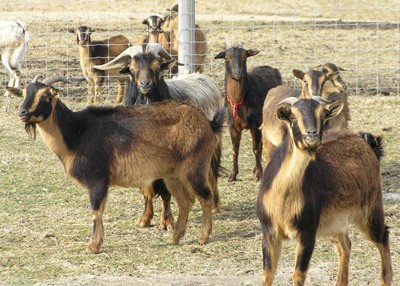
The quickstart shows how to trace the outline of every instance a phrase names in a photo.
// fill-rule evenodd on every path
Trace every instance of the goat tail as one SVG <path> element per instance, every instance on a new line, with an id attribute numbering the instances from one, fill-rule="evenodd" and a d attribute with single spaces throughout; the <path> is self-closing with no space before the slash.
<path id="1" fill-rule="evenodd" d="M 216 134 L 219 138 L 222 132 L 222 128 L 225 122 L 226 114 L 226 108 L 224 107 L 222 107 L 215 113 L 213 119 L 210 123 L 212 129 L 215 134 Z"/>
<path id="2" fill-rule="evenodd" d="M 364 140 L 371 148 L 374 152 L 378 160 L 380 161 L 380 159 L 384 156 L 383 137 L 381 136 L 376 136 L 370 133 L 364 132 L 359 132 L 359 134 Z"/>

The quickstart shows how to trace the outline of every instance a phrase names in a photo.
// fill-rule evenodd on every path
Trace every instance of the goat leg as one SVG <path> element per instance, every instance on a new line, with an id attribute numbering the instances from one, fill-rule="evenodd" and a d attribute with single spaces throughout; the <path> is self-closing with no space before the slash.
<path id="1" fill-rule="evenodd" d="M 252 129 L 250 130 L 251 132 L 253 144 L 253 153 L 255 157 L 256 165 L 254 169 L 253 168 L 253 173 L 255 176 L 257 181 L 261 180 L 262 172 L 262 167 L 261 163 L 262 151 L 261 132 L 258 128 L 256 129 Z"/>
<path id="2" fill-rule="evenodd" d="M 293 286 L 304 286 L 310 260 L 315 246 L 315 233 L 311 233 L 303 231 L 301 234 L 296 246 L 296 255 L 295 270 L 292 277 Z"/>
<path id="3" fill-rule="evenodd" d="M 238 127 L 233 124 L 229 126 L 229 128 L 230 134 L 233 147 L 233 166 L 230 176 L 229 174 L 228 182 L 236 181 L 238 172 L 238 160 L 239 150 L 241 138 L 241 131 Z"/>
<path id="4" fill-rule="evenodd" d="M 107 189 L 99 192 L 92 190 L 90 192 L 90 198 L 93 212 L 92 210 L 93 227 L 92 236 L 86 249 L 86 252 L 96 254 L 100 252 L 100 248 L 103 242 L 104 232 L 102 217 L 107 199 Z"/>
<path id="5" fill-rule="evenodd" d="M 149 227 L 154 214 L 153 207 L 152 198 L 153 200 L 153 188 L 154 187 L 151 186 L 147 187 L 143 190 L 143 194 L 145 202 L 145 206 L 144 211 L 142 217 L 138 220 L 137 225 L 139 228 Z"/>

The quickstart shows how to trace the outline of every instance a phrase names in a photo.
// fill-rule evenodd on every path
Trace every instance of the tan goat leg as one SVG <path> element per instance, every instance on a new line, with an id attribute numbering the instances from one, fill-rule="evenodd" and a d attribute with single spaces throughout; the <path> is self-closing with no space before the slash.
<path id="1" fill-rule="evenodd" d="M 92 212 L 93 226 L 92 236 L 86 249 L 86 252 L 96 254 L 100 252 L 100 248 L 103 242 L 104 232 L 102 217 L 106 203 L 107 199 L 106 196 L 101 203 L 99 209 Z"/>
<path id="2" fill-rule="evenodd" d="M 199 242 L 201 244 L 206 244 L 212 231 L 212 204 L 209 202 L 203 199 L 199 199 L 202 207 L 203 215 L 203 227 L 201 233 L 200 231 Z"/>
<path id="3" fill-rule="evenodd" d="M 143 190 L 143 193 L 145 201 L 145 208 L 142 217 L 138 220 L 137 224 L 140 228 L 149 227 L 154 214 L 152 199 L 153 199 L 153 190 L 152 185 L 150 185 Z"/>
<path id="4" fill-rule="evenodd" d="M 115 102 L 117 103 L 121 103 L 123 99 L 125 86 L 125 80 L 118 80 L 118 92 Z"/>
<path id="5" fill-rule="evenodd" d="M 339 257 L 339 262 L 338 269 L 336 286 L 343 286 L 348 285 L 348 281 L 349 265 L 351 246 L 351 242 L 349 238 L 347 233 L 342 233 L 344 234 L 339 234 L 333 237 L 332 236 L 332 241 L 334 244 Z"/>
<path id="6" fill-rule="evenodd" d="M 303 232 L 300 236 L 296 246 L 295 270 L 292 277 L 293 286 L 304 286 L 310 260 L 315 246 L 315 234 L 308 234 Z"/>
<path id="7" fill-rule="evenodd" d="M 184 235 L 186 230 L 187 223 L 190 210 L 194 202 L 194 198 L 184 186 L 181 182 L 175 179 L 169 179 L 163 178 L 166 184 L 168 189 L 177 202 L 178 208 L 178 216 L 176 224 L 172 235 L 167 242 L 171 244 L 178 244 L 180 240 Z"/>
<path id="8" fill-rule="evenodd" d="M 267 237 L 263 237 L 262 247 L 263 255 L 263 286 L 272 286 L 273 282 L 281 252 L 282 246 L 282 240 L 278 238 Z"/>

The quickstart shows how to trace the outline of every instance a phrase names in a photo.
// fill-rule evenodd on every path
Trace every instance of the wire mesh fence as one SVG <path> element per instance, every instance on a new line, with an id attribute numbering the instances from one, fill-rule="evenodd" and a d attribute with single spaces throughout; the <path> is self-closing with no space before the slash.
<path id="1" fill-rule="evenodd" d="M 303 69 L 326 62 L 332 62 L 345 69 L 343 77 L 348 84 L 350 94 L 363 95 L 400 95 L 400 2 L 396 0 L 370 2 L 353 0 L 337 1 L 308 1 L 300 5 L 297 1 L 270 1 L 254 0 L 242 1 L 236 0 L 226 1 L 196 1 L 196 22 L 205 33 L 208 47 L 204 73 L 212 77 L 222 88 L 224 77 L 223 61 L 214 60 L 214 56 L 226 47 L 227 42 L 231 44 L 241 40 L 246 48 L 260 49 L 260 54 L 248 59 L 248 68 L 258 65 L 270 65 L 280 69 L 285 82 L 291 85 L 298 85 L 291 72 L 294 68 Z M 69 99 L 85 101 L 88 99 L 88 82 L 83 80 L 76 35 L 67 32 L 81 25 L 89 26 L 97 30 L 92 35 L 92 40 L 105 40 L 119 34 L 125 35 L 134 46 L 147 32 L 147 28 L 141 21 L 152 14 L 166 14 L 168 8 L 175 6 L 176 1 L 129 0 L 117 1 L 106 0 L 68 1 L 15 1 L 5 0 L 0 3 L 0 20 L 13 20 L 20 19 L 29 23 L 28 30 L 33 34 L 28 49 L 22 63 L 22 85 L 26 85 L 37 73 L 44 76 L 63 75 L 75 81 L 70 85 L 62 86 L 64 96 Z M 112 103 L 117 91 L 117 85 L 115 81 L 107 79 L 101 91 L 102 96 L 106 102 Z M 3 67 L 0 71 L 1 82 L 4 87 L 9 79 Z M 1 96 L 0 102 L 6 99 Z"/>

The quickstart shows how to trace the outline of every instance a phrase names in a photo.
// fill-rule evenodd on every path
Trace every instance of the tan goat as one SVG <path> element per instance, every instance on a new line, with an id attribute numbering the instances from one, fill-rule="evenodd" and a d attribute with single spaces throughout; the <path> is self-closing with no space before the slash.
<path id="1" fill-rule="evenodd" d="M 130 43 L 128 39 L 122 35 L 114 36 L 106 40 L 100 41 L 92 41 L 90 37 L 95 30 L 89 27 L 81 26 L 76 29 L 71 29 L 68 31 L 77 35 L 77 43 L 79 47 L 80 64 L 81 66 L 82 72 L 89 84 L 89 102 L 93 103 L 97 101 L 103 84 L 106 78 L 108 77 L 118 82 L 118 92 L 116 102 L 119 103 L 122 101 L 124 94 L 125 82 L 127 78 L 126 75 L 121 75 L 119 72 L 120 69 L 114 69 L 106 71 L 92 69 L 94 65 L 103 65 L 116 57 L 130 46 Z"/>

